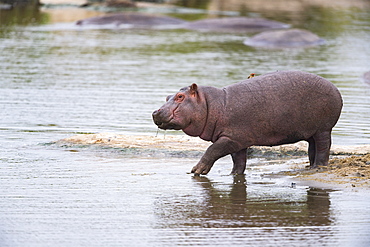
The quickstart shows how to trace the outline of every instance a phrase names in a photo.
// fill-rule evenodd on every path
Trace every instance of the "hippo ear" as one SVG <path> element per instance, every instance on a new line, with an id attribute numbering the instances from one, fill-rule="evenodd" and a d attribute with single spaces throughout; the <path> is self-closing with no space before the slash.
<path id="1" fill-rule="evenodd" d="M 198 90 L 198 88 L 197 84 L 193 83 L 190 87 L 190 92 L 191 96 L 196 97 L 198 93 L 197 88 Z"/>

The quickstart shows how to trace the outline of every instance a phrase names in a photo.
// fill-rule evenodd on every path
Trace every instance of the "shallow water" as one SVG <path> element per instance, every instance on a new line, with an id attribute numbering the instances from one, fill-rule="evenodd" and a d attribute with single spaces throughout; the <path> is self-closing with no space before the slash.
<path id="1" fill-rule="evenodd" d="M 81 29 L 70 23 L 51 22 L 47 14 L 37 11 L 28 12 L 22 19 L 1 10 L 0 41 L 0 107 L 0 145 L 0 246 L 80 246 L 151 245 L 232 245 L 236 244 L 269 246 L 284 245 L 307 246 L 319 244 L 323 246 L 369 246 L 370 195 L 360 191 L 348 192 L 316 189 L 299 183 L 292 187 L 288 178 L 264 175 L 290 168 L 291 161 L 252 158 L 248 161 L 249 169 L 246 178 L 227 176 L 231 169 L 230 158 L 225 158 L 218 162 L 207 177 L 195 178 L 187 174 L 198 159 L 198 155 L 192 158 L 188 155 L 95 147 L 54 145 L 54 141 L 79 133 L 114 132 L 125 134 L 155 135 L 157 130 L 151 119 L 151 112 L 162 104 L 166 96 L 193 82 L 220 87 L 244 79 L 251 73 L 261 74 L 277 70 L 303 70 L 321 75 L 335 83 L 343 95 L 344 107 L 342 117 L 333 132 L 333 143 L 343 145 L 370 144 L 370 86 L 363 83 L 360 78 L 364 72 L 370 69 L 370 12 L 365 9 L 316 8 L 304 13 L 294 12 L 278 17 L 270 12 L 262 12 L 258 14 L 314 31 L 327 40 L 325 45 L 310 49 L 276 50 L 253 49 L 243 45 L 243 40 L 252 34 L 203 33 L 181 30 Z M 191 18 L 192 10 L 183 15 Z"/>

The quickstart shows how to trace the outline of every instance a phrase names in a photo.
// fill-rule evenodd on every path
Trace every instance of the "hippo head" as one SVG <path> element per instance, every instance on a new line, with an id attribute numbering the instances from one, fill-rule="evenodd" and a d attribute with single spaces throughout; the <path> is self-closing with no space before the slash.
<path id="1" fill-rule="evenodd" d="M 199 136 L 202 132 L 205 126 L 206 121 L 207 117 L 207 109 L 205 101 L 199 91 L 197 84 L 192 84 L 191 86 L 182 88 L 177 94 L 171 95 L 166 98 L 166 103 L 159 109 L 153 112 L 152 116 L 155 124 L 160 128 L 166 130 L 166 129 L 183 130 L 187 134 L 191 136 Z"/>

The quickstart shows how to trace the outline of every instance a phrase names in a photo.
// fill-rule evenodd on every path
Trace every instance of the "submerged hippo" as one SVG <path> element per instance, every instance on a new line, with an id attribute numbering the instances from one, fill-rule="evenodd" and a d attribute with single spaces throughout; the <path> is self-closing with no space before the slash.
<path id="1" fill-rule="evenodd" d="M 198 136 L 202 139 L 213 142 L 206 151 L 196 166 L 192 169 L 192 173 L 199 174 L 207 174 L 216 160 L 230 153 L 234 162 L 231 174 L 243 174 L 246 166 L 246 149 L 251 146 L 272 146 L 293 143 L 304 140 L 310 144 L 308 149 L 310 165 L 313 168 L 327 165 L 331 143 L 331 132 L 340 115 L 342 107 L 342 98 L 336 87 L 329 81 L 319 76 L 304 72 L 292 71 L 276 72 L 252 78 L 220 89 L 213 87 L 192 85 L 181 89 L 178 93 L 167 97 L 167 102 L 159 109 L 153 112 L 152 116 L 155 124 L 162 129 L 169 129 L 182 130 L 190 136 Z"/>
<path id="2" fill-rule="evenodd" d="M 257 47 L 276 48 L 285 48 L 306 47 L 320 45 L 325 41 L 315 34 L 305 30 L 297 29 L 291 29 L 289 30 L 282 30 L 266 31 L 256 35 L 251 38 L 244 41 L 245 45 Z"/>
<path id="3" fill-rule="evenodd" d="M 364 72 L 363 79 L 365 83 L 369 83 L 370 85 L 370 71 L 369 71 L 365 73 Z"/>
<path id="4" fill-rule="evenodd" d="M 283 23 L 275 21 L 265 19 L 261 18 L 233 17 L 228 17 L 224 18 L 217 18 L 207 19 L 191 22 L 186 25 L 185 28 L 201 31 L 238 31 L 251 32 L 267 30 L 274 29 L 288 28 L 290 25 Z"/>
<path id="5" fill-rule="evenodd" d="M 174 25 L 179 25 L 187 23 L 187 22 L 180 19 L 164 16 L 158 16 L 145 14 L 137 13 L 124 12 L 124 13 L 110 15 L 93 17 L 77 21 L 76 24 L 81 26 L 88 25 L 113 25 L 118 28 L 121 25 L 130 25 L 134 27 L 151 27 L 155 26 Z"/>

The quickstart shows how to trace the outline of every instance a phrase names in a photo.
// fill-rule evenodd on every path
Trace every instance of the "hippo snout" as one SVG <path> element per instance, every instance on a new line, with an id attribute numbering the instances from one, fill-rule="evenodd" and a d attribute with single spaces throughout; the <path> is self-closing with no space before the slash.
<path id="1" fill-rule="evenodd" d="M 162 122 L 160 119 L 160 113 L 161 109 L 157 109 L 159 110 L 155 110 L 152 114 L 152 116 L 154 123 L 158 126 L 159 126 L 163 123 Z"/>
<path id="2" fill-rule="evenodd" d="M 158 114 L 160 111 L 160 109 L 153 111 L 152 115 L 154 119 L 154 116 L 158 115 Z"/>

